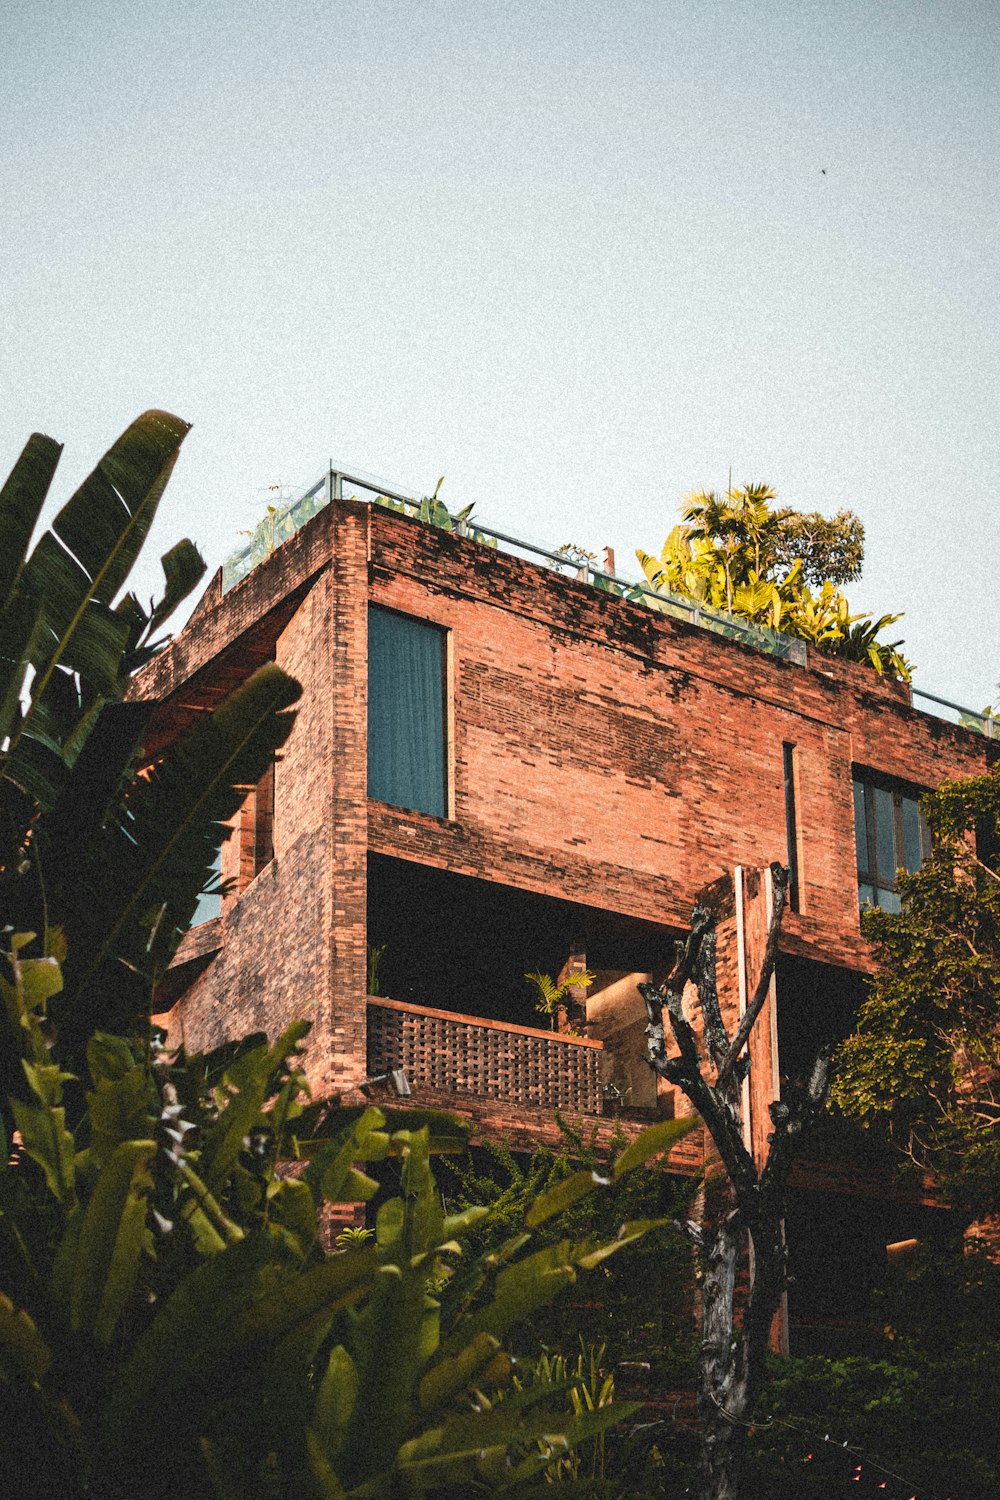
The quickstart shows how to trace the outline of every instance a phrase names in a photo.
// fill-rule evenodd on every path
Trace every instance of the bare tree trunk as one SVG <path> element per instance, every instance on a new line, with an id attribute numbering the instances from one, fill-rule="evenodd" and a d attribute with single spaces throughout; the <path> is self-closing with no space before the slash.
<path id="1" fill-rule="evenodd" d="M 760 1170 L 744 1143 L 741 1087 L 750 1065 L 748 1042 L 768 995 L 787 896 L 788 870 L 771 865 L 775 896 L 761 971 L 748 1008 L 731 1039 L 724 1024 L 717 992 L 715 917 L 708 906 L 695 904 L 688 941 L 678 944 L 674 969 L 664 986 L 640 985 L 647 1009 L 647 1060 L 656 1072 L 681 1088 L 701 1117 L 721 1159 L 724 1175 L 708 1183 L 701 1222 L 681 1226 L 697 1246 L 703 1278 L 703 1332 L 698 1371 L 698 1409 L 702 1436 L 701 1465 L 702 1500 L 739 1500 L 747 1436 L 764 1385 L 769 1332 L 785 1286 L 784 1199 L 787 1177 L 798 1141 L 823 1109 L 830 1082 L 831 1050 L 818 1054 L 808 1086 L 769 1107 L 773 1126 L 766 1158 Z M 689 980 L 697 987 L 701 1013 L 700 1036 L 683 1012 L 683 992 Z M 736 1292 L 741 1262 L 749 1254 L 751 1283 L 740 1323 L 736 1323 Z M 663 1013 L 667 1015 L 679 1056 L 667 1057 Z"/>

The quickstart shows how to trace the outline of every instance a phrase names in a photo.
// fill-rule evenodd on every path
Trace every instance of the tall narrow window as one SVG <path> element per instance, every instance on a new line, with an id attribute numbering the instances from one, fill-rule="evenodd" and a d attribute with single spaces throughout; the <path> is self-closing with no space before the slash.
<path id="1" fill-rule="evenodd" d="M 216 888 L 206 892 L 201 892 L 189 925 L 193 927 L 221 916 L 221 892 Z M 221 848 L 216 852 L 212 868 L 212 881 L 216 886 L 221 877 Z"/>
<path id="2" fill-rule="evenodd" d="M 370 798 L 440 817 L 446 817 L 444 631 L 433 625 L 372 605 L 369 610 L 368 703 L 368 794 Z"/>
<path id="3" fill-rule="evenodd" d="M 867 772 L 855 771 L 853 784 L 854 810 L 859 896 L 860 905 L 872 905 L 897 913 L 901 905 L 896 872 L 915 873 L 931 849 L 929 832 L 919 805 L 919 793 Z"/>
<path id="4" fill-rule="evenodd" d="M 795 787 L 795 745 L 786 741 L 783 745 L 783 762 L 787 852 L 789 875 L 789 887 L 788 896 L 790 909 L 794 912 L 798 912 L 800 908 L 800 896 L 797 823 Z"/>

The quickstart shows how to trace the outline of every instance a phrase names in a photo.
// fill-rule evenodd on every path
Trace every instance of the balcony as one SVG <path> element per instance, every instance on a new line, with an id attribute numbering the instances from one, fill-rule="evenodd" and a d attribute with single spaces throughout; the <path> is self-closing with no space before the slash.
<path id="1" fill-rule="evenodd" d="M 367 1001 L 367 1070 L 372 1077 L 403 1068 L 412 1086 L 503 1101 L 528 1107 L 600 1115 L 602 1107 L 602 1042 L 370 996 Z"/>

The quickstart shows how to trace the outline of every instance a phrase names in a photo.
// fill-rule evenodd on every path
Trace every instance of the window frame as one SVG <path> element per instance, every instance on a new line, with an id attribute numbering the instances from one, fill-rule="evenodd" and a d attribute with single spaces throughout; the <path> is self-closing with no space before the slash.
<path id="1" fill-rule="evenodd" d="M 368 739 L 366 752 L 367 774 L 369 782 L 371 777 L 371 698 L 372 686 L 370 636 L 372 612 L 377 610 L 383 614 L 435 632 L 439 639 L 440 649 L 441 811 L 430 812 L 407 803 L 389 802 L 368 792 L 369 799 L 411 814 L 446 821 L 452 817 L 452 791 L 453 779 L 451 765 L 453 734 L 450 685 L 452 652 L 451 629 L 436 620 L 397 609 L 376 600 L 368 599 L 368 621 L 369 645 L 367 653 L 366 691 L 367 695 L 366 732 Z"/>
<path id="2" fill-rule="evenodd" d="M 916 869 L 920 868 L 931 852 L 930 832 L 919 802 L 927 789 L 863 766 L 853 765 L 852 770 L 852 797 L 859 904 L 897 913 L 899 909 L 899 872 L 916 873 L 907 865 L 907 831 L 904 819 L 904 801 L 916 803 L 919 859 Z M 884 872 L 879 857 L 880 827 L 876 798 L 880 792 L 891 797 L 891 830 L 894 866 L 891 872 Z M 859 832 L 857 790 L 862 789 L 865 837 L 865 863 L 862 865 Z M 871 893 L 862 899 L 861 893 L 864 888 Z M 879 896 L 891 898 L 888 902 L 881 901 Z"/>

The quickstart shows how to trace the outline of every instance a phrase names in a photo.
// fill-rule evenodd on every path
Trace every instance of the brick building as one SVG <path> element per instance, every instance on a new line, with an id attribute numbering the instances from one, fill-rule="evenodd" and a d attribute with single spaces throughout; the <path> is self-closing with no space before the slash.
<path id="1" fill-rule="evenodd" d="M 858 930 L 859 894 L 892 906 L 896 867 L 918 864 L 925 842 L 915 795 L 949 777 L 983 772 L 992 747 L 984 736 L 913 709 L 909 688 L 784 640 L 700 615 L 683 601 L 655 613 L 583 563 L 574 569 L 538 563 L 384 506 L 345 498 L 333 474 L 278 521 L 290 535 L 213 581 L 182 634 L 138 676 L 134 694 L 157 702 L 147 747 L 152 754 L 265 660 L 275 660 L 304 685 L 296 726 L 277 763 L 247 798 L 221 859 L 232 892 L 186 936 L 163 990 L 173 1036 L 195 1050 L 255 1029 L 274 1032 L 298 1014 L 312 1019 L 310 1070 L 319 1087 L 344 1093 L 393 1068 L 405 1068 L 414 1102 L 463 1110 L 479 1132 L 507 1132 L 516 1146 L 553 1136 L 553 1107 L 628 1130 L 684 1105 L 645 1068 L 638 978 L 664 972 L 698 891 L 719 878 L 732 941 L 722 958 L 734 1007 L 749 951 L 766 918 L 767 880 L 756 873 L 776 858 L 792 865 L 793 895 L 754 1082 L 755 1138 L 763 1139 L 766 1100 L 807 1064 L 820 1037 L 846 1031 L 870 960 Z M 829 1347 L 829 1330 L 859 1307 L 890 1243 L 933 1232 L 941 1210 L 892 1186 L 887 1166 L 830 1131 L 796 1172 L 788 1234 L 801 1292 L 792 1304 L 792 1348 Z M 531 969 L 558 977 L 585 966 L 598 976 L 577 1019 L 585 1035 L 546 1031 L 523 978 Z M 679 1170 L 700 1165 L 703 1143 L 692 1134 L 674 1156 Z"/>

